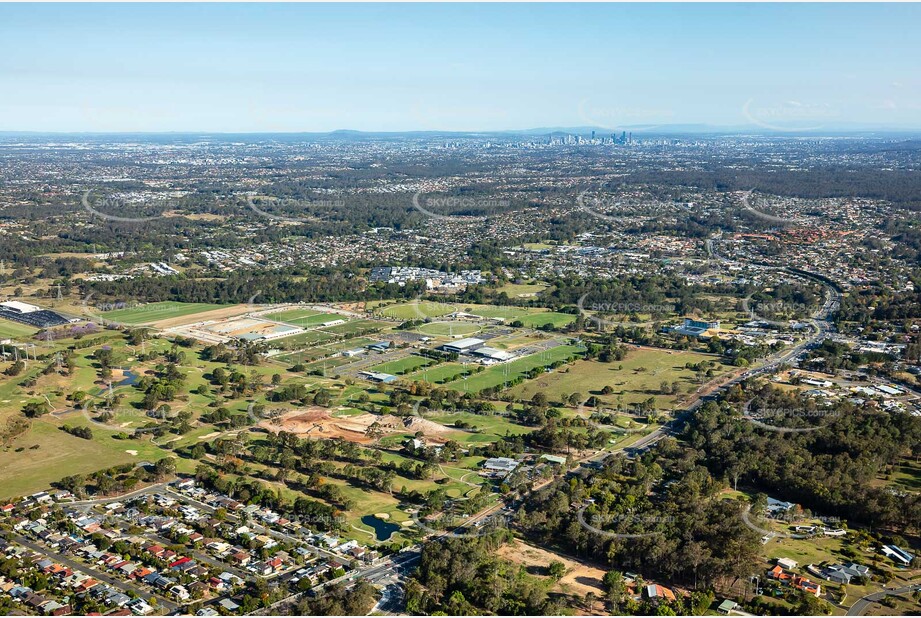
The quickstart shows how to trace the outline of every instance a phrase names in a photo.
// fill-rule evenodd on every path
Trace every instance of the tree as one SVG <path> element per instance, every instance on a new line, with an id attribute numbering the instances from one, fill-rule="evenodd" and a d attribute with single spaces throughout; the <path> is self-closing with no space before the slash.
<path id="1" fill-rule="evenodd" d="M 164 457 L 156 462 L 154 469 L 154 473 L 157 478 L 163 478 L 174 473 L 176 469 L 176 460 L 172 457 Z"/>
<path id="2" fill-rule="evenodd" d="M 618 613 L 618 609 L 623 600 L 623 596 L 625 592 L 625 587 L 622 572 L 613 570 L 606 573 L 603 578 L 603 583 L 607 598 L 612 607 L 612 613 Z"/>

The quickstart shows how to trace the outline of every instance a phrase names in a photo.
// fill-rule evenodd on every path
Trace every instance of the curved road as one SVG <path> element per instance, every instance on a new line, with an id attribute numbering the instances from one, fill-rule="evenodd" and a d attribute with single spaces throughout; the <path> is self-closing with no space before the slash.
<path id="1" fill-rule="evenodd" d="M 896 589 L 889 589 L 868 595 L 857 600 L 845 614 L 849 616 L 861 616 L 872 603 L 880 601 L 888 596 L 899 595 L 906 594 L 917 590 L 921 590 L 921 584 L 915 583 Z"/>

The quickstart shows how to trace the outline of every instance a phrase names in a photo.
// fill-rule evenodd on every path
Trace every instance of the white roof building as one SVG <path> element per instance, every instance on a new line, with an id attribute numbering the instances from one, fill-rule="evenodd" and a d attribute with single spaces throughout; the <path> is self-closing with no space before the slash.
<path id="1" fill-rule="evenodd" d="M 452 352 L 463 352 L 477 347 L 485 343 L 484 340 L 477 338 L 463 338 L 443 345 L 442 348 L 447 351 Z"/>
<path id="2" fill-rule="evenodd" d="M 8 301 L 0 303 L 1 306 L 18 313 L 25 314 L 41 310 L 38 306 L 18 301 Z"/>
<path id="3" fill-rule="evenodd" d="M 490 347 L 485 346 L 478 348 L 472 352 L 474 355 L 481 356 L 499 361 L 504 361 L 511 360 L 515 355 L 507 351 L 497 349 Z"/>

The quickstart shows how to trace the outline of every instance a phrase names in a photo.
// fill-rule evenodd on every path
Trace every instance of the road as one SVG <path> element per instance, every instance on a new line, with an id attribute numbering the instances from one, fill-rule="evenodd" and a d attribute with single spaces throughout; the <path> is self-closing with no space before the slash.
<path id="1" fill-rule="evenodd" d="M 79 507 L 106 504 L 118 501 L 126 501 L 137 496 L 153 492 L 167 485 L 166 481 L 144 487 L 140 489 L 113 497 L 102 498 L 65 503 L 65 506 L 72 506 Z"/>
<path id="2" fill-rule="evenodd" d="M 172 613 L 177 611 L 180 606 L 174 602 L 122 580 L 114 578 L 85 564 L 53 551 L 46 547 L 36 543 L 14 532 L 7 532 L 9 539 L 42 555 L 47 556 L 51 559 L 75 571 L 79 571 L 124 592 L 133 594 L 140 598 L 146 599 L 155 598 L 159 606 L 167 609 Z"/>
<path id="3" fill-rule="evenodd" d="M 684 409 L 676 413 L 674 420 L 663 425 L 640 440 L 622 450 L 634 454 L 642 451 L 670 433 L 681 424 L 685 418 L 695 411 L 706 401 L 713 400 L 721 393 L 731 387 L 750 378 L 775 372 L 782 366 L 800 356 L 803 352 L 818 347 L 834 329 L 831 318 L 840 307 L 841 295 L 837 290 L 826 282 L 816 278 L 815 280 L 826 286 L 826 298 L 824 304 L 812 316 L 810 322 L 814 333 L 792 348 L 780 352 L 761 361 L 758 367 L 746 371 L 713 389 L 702 396 L 699 396 Z M 706 248 L 708 254 L 723 262 L 731 262 L 716 252 L 712 239 L 707 239 Z M 795 272 L 778 268 L 801 277 L 806 276 L 801 272 Z"/>
<path id="4" fill-rule="evenodd" d="M 306 547 L 314 556 L 332 559 L 342 558 L 342 556 L 310 545 L 306 545 L 303 540 L 271 528 L 268 528 L 260 524 L 250 521 L 245 524 L 255 532 L 267 534 L 277 539 L 300 546 Z M 164 488 L 164 492 L 179 500 L 192 505 L 213 514 L 218 509 L 178 492 L 168 486 Z M 231 513 L 227 513 L 227 519 L 238 523 L 244 523 L 239 517 Z"/>
<path id="5" fill-rule="evenodd" d="M 872 603 L 880 601 L 888 596 L 899 595 L 906 594 L 916 590 L 921 590 L 921 584 L 915 583 L 900 588 L 882 591 L 865 596 L 857 600 L 845 614 L 849 616 L 861 616 Z"/>

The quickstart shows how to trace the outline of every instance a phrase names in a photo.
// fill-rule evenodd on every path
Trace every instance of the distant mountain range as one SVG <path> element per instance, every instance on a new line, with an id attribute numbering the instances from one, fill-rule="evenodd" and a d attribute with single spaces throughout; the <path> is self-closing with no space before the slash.
<path id="1" fill-rule="evenodd" d="M 0 131 L 0 138 L 46 138 L 79 137 L 83 139 L 110 139 L 116 136 L 122 139 L 165 140 L 179 139 L 186 140 L 219 138 L 223 140 L 247 139 L 256 136 L 287 141 L 299 139 L 355 140 L 396 138 L 523 137 L 543 138 L 570 135 L 590 136 L 594 130 L 596 137 L 605 137 L 623 132 L 634 132 L 634 138 L 699 135 L 749 135 L 805 137 L 857 135 L 921 136 L 921 129 L 902 128 L 878 125 L 852 124 L 842 124 L 806 130 L 782 130 L 753 125 L 724 126 L 700 123 L 699 124 L 627 125 L 613 129 L 607 127 L 577 126 L 568 127 L 562 126 L 486 131 L 415 130 L 407 131 L 366 131 L 343 129 L 325 132 L 138 132 L 53 132 L 31 131 Z"/>

